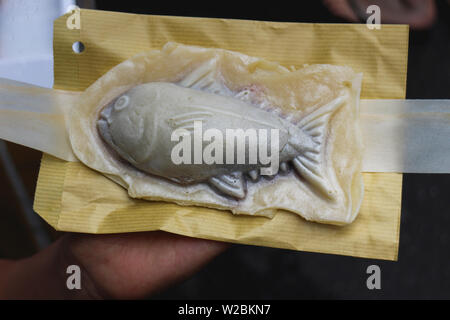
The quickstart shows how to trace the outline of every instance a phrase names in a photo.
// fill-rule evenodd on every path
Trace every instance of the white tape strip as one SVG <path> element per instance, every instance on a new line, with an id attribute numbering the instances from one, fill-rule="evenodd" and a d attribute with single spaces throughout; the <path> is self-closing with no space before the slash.
<path id="1" fill-rule="evenodd" d="M 66 127 L 66 120 L 64 114 L 64 108 L 69 108 L 77 98 L 79 93 L 43 88 L 5 79 L 0 79 L 0 138 L 48 153 L 62 159 L 69 161 L 77 161 L 71 147 Z"/>
<path id="2" fill-rule="evenodd" d="M 450 173 L 450 100 L 361 100 L 361 124 L 365 146 L 363 166 L 363 172 L 393 172 L 416 173 Z"/>

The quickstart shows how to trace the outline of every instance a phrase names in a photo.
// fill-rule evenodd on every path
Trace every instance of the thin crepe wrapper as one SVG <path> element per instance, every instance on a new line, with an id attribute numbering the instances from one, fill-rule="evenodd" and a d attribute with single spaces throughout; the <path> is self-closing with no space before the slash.
<path id="1" fill-rule="evenodd" d="M 232 50 L 278 62 L 285 66 L 300 67 L 305 64 L 325 63 L 351 66 L 355 71 L 364 73 L 361 98 L 403 99 L 405 95 L 408 39 L 408 27 L 383 25 L 381 30 L 370 30 L 364 25 L 283 23 L 239 20 L 138 15 L 88 10 L 81 10 L 81 29 L 70 30 L 66 27 L 67 15 L 56 20 L 54 25 L 55 89 L 82 91 L 112 67 L 140 52 L 152 49 L 159 49 L 168 41 Z M 248 216 L 236 216 L 226 211 L 197 207 L 185 207 L 170 203 L 145 201 L 130 198 L 125 189 L 98 173 L 77 162 L 66 162 L 44 154 L 35 197 L 35 210 L 57 230 L 92 233 L 113 233 L 161 230 L 193 237 L 298 250 L 392 260 L 397 260 L 399 238 L 401 203 L 402 175 L 395 173 L 364 173 L 365 195 L 358 218 L 350 225 L 342 227 L 308 222 L 294 214 L 279 210 L 273 219 Z M 86 50 L 80 54 L 72 52 L 72 43 L 82 41 Z"/>

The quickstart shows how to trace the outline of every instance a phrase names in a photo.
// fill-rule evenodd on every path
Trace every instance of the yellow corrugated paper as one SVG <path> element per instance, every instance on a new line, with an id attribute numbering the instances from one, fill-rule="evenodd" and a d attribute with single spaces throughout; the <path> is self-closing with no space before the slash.
<path id="1" fill-rule="evenodd" d="M 128 14 L 88 10 L 81 10 L 81 29 L 68 29 L 66 23 L 69 14 L 57 19 L 54 26 L 55 88 L 69 90 L 83 90 L 112 67 L 139 52 L 160 47 L 168 41 L 228 49 L 278 62 L 286 66 L 320 63 L 347 65 L 364 74 L 362 98 L 381 98 L 400 99 L 405 97 L 408 42 L 408 26 L 383 25 L 381 30 L 369 30 L 365 25 L 345 24 L 317 24 L 283 23 L 221 19 L 176 17 Z M 198 207 L 183 207 L 169 203 L 144 201 L 130 198 L 124 189 L 103 176 L 80 163 L 69 163 L 44 154 L 35 197 L 35 210 L 57 230 L 94 233 L 111 233 L 159 230 L 196 237 L 265 246 L 392 260 L 397 260 L 401 204 L 402 175 L 390 173 L 364 174 L 365 194 L 359 217 L 349 226 L 341 227 L 308 222 L 293 214 L 280 210 L 273 219 L 260 217 L 234 216 L 229 212 Z M 86 49 L 81 55 L 72 52 L 72 43 L 82 41 Z"/>

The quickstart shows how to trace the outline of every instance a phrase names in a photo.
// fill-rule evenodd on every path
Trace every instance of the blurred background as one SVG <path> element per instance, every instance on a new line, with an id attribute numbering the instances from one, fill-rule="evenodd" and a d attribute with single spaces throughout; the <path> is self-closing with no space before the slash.
<path id="1" fill-rule="evenodd" d="M 400 244 L 398 261 L 394 262 L 240 245 L 235 245 L 191 278 L 157 294 L 151 299 L 213 299 L 217 298 L 234 299 L 298 299 L 302 298 L 367 299 L 450 298 L 450 174 L 404 174 Z M 28 0 L 0 0 L 0 77 L 51 87 L 53 83 L 52 44 L 52 23 L 55 18 L 69 11 L 76 5 L 82 8 L 148 14 L 249 19 L 274 21 L 339 23 L 364 22 L 367 16 L 365 10 L 370 3 L 381 6 L 381 23 L 409 23 L 411 28 L 410 34 L 407 89 L 407 99 L 450 99 L 450 1 L 416 0 L 377 1 L 353 0 L 303 1 L 288 5 L 259 2 L 256 7 L 224 5 L 197 6 L 187 2 L 122 1 Z M 33 212 L 32 205 L 41 156 L 41 152 L 0 140 L 0 258 L 18 259 L 29 256 L 46 246 L 60 236 Z M 373 263 L 381 267 L 381 290 L 368 290 L 366 286 L 366 268 Z"/>

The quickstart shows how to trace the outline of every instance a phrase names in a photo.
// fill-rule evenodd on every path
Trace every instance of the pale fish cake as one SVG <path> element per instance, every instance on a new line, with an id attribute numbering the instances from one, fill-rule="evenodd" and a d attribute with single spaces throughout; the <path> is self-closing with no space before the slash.
<path id="1" fill-rule="evenodd" d="M 125 187 L 131 197 L 174 202 L 183 205 L 195 205 L 228 210 L 238 214 L 261 215 L 271 217 L 279 209 L 291 211 L 309 220 L 338 224 L 350 223 L 357 216 L 362 198 L 361 160 L 362 148 L 359 130 L 358 111 L 361 75 L 355 73 L 348 67 L 325 65 L 311 65 L 298 70 L 291 70 L 272 62 L 221 49 L 212 49 L 168 43 L 162 49 L 140 54 L 118 65 L 99 79 L 85 91 L 71 115 L 70 138 L 75 153 L 82 162 Z M 258 162 L 231 165 L 223 163 L 206 164 L 174 163 L 171 155 L 178 142 L 170 140 L 172 132 L 180 128 L 191 132 L 199 122 L 203 130 L 215 129 L 224 137 L 227 129 L 278 129 L 278 170 L 274 176 L 260 176 L 268 166 Z M 206 147 L 209 142 L 203 142 L 202 147 Z M 269 147 L 274 142 L 269 138 Z M 225 146 L 222 154 L 225 161 Z"/>

